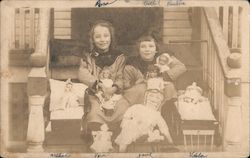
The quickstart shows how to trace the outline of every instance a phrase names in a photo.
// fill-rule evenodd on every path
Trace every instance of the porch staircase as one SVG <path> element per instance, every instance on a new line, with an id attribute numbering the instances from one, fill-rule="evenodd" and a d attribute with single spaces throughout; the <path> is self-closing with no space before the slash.
<path id="1" fill-rule="evenodd" d="M 184 43 L 176 43 L 172 41 L 188 41 L 192 39 L 192 35 L 193 29 L 190 21 L 190 12 L 188 8 L 181 8 L 178 10 L 167 8 L 169 9 L 164 9 L 164 20 L 163 41 L 168 49 L 175 56 L 187 66 L 188 71 L 179 78 L 176 83 L 177 89 L 183 89 L 188 85 L 195 81 L 201 88 L 204 82 L 208 82 L 208 96 L 211 102 L 216 109 L 218 114 L 218 119 L 222 121 L 220 127 L 220 131 L 224 130 L 224 126 L 231 128 L 230 122 L 226 125 L 224 125 L 224 109 L 228 104 L 225 100 L 230 99 L 230 96 L 224 87 L 230 77 L 226 79 L 226 75 L 229 70 L 225 59 L 230 54 L 229 49 L 222 38 L 221 32 L 215 29 L 219 27 L 217 23 L 218 18 L 214 16 L 214 11 L 210 8 L 203 8 L 201 24 L 202 39 L 206 41 L 206 47 L 202 43 L 198 58 L 193 52 L 192 45 L 190 42 Z M 88 152 L 85 141 L 80 138 L 80 125 L 78 120 L 67 121 L 58 123 L 54 122 L 54 129 L 57 128 L 53 132 L 44 132 L 43 125 L 44 118 L 44 99 L 48 91 L 47 86 L 47 79 L 50 78 L 64 80 L 68 78 L 77 79 L 77 71 L 79 64 L 79 57 L 72 55 L 63 55 L 53 64 L 48 59 L 52 54 L 51 48 L 49 51 L 49 38 L 50 33 L 48 19 L 50 18 L 49 11 L 45 9 L 40 13 L 43 14 L 39 20 L 39 27 L 40 31 L 34 52 L 31 56 L 31 64 L 32 68 L 28 77 L 28 91 L 30 114 L 35 114 L 37 123 L 33 122 L 32 115 L 29 116 L 28 134 L 28 150 L 41 150 L 43 143 L 43 148 L 47 151 L 51 152 L 55 151 L 80 152 Z M 38 129 L 38 134 L 34 136 L 31 132 Z M 58 37 L 61 36 L 63 40 L 65 36 L 61 35 L 59 30 Z M 68 33 L 66 39 L 71 38 Z M 228 111 L 233 110 L 228 106 Z M 42 84 L 37 85 L 38 82 Z M 69 29 L 70 25 L 66 28 Z M 44 138 L 44 133 L 45 133 L 45 141 Z M 231 115 L 229 118 L 233 118 Z"/>

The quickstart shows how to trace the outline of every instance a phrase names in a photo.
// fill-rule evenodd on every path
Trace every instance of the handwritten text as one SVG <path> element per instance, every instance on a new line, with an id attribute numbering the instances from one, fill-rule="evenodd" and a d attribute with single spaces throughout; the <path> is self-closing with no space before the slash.
<path id="1" fill-rule="evenodd" d="M 173 5 L 185 5 L 185 1 L 184 3 L 183 0 L 167 0 L 167 4 L 168 6 Z"/>
<path id="2" fill-rule="evenodd" d="M 160 4 L 160 0 L 144 0 L 144 5 L 147 6 L 156 6 Z"/>
<path id="3" fill-rule="evenodd" d="M 106 1 L 98 0 L 97 1 L 95 5 L 96 7 L 100 7 L 109 5 L 114 3 L 118 0 L 114 0 L 110 2 Z"/>
<path id="4" fill-rule="evenodd" d="M 190 158 L 206 158 L 208 156 L 206 155 L 205 155 L 199 152 L 191 152 L 190 154 Z"/>

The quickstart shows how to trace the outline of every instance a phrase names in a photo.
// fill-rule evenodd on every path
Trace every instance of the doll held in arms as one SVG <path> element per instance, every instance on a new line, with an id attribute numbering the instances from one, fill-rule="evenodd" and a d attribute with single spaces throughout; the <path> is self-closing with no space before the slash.
<path id="1" fill-rule="evenodd" d="M 121 152 L 125 152 L 127 148 L 127 146 L 133 142 L 134 142 L 143 136 L 148 136 L 147 142 L 155 142 L 162 141 L 164 135 L 168 142 L 168 143 L 172 144 L 173 142 L 171 137 L 169 131 L 168 127 L 164 119 L 163 119 L 159 110 L 161 106 L 164 99 L 163 95 L 159 90 L 155 89 L 151 89 L 146 91 L 144 99 L 144 104 L 136 104 L 132 106 L 128 109 L 124 115 L 121 125 L 121 132 L 115 140 L 115 143 L 119 145 L 119 151 Z"/>
<path id="2" fill-rule="evenodd" d="M 171 83 L 167 81 L 164 81 L 162 77 L 161 78 L 160 69 L 158 66 L 154 65 L 149 65 L 148 67 L 148 71 L 146 76 L 147 88 L 148 89 L 157 89 L 162 92 L 165 87 L 165 85 Z"/>
<path id="3" fill-rule="evenodd" d="M 111 95 L 113 96 L 108 96 L 104 94 L 103 90 L 104 88 L 108 88 L 112 87 L 114 83 L 112 79 L 111 78 L 111 72 L 110 68 L 106 67 L 105 66 L 99 76 L 99 80 L 97 84 L 97 91 L 95 95 L 96 95 L 99 100 L 100 104 L 100 106 L 101 110 L 106 114 L 104 115 L 111 116 L 113 114 L 116 102 L 121 98 L 121 95 L 115 94 Z"/>
<path id="4" fill-rule="evenodd" d="M 168 53 L 164 53 L 162 54 L 156 58 L 156 62 L 155 66 L 159 67 L 160 71 L 160 73 L 164 72 L 168 70 L 170 70 L 169 64 L 173 61 L 172 60 Z"/>

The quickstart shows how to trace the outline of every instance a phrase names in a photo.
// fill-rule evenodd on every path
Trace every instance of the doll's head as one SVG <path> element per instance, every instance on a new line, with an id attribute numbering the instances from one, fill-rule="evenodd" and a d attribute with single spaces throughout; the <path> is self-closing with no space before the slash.
<path id="1" fill-rule="evenodd" d="M 171 62 L 171 58 L 168 53 L 164 53 L 162 54 L 158 57 L 156 62 L 158 63 L 156 64 L 163 65 L 167 65 Z"/>
<path id="2" fill-rule="evenodd" d="M 144 104 L 148 107 L 153 109 L 157 111 L 159 110 L 162 103 L 164 99 L 164 96 L 159 90 L 153 89 L 149 90 L 148 89 L 145 93 L 144 100 Z"/>
<path id="3" fill-rule="evenodd" d="M 160 71 L 159 67 L 158 67 L 154 65 L 149 65 L 148 67 L 147 78 L 154 78 L 160 76 Z"/>
<path id="4" fill-rule="evenodd" d="M 110 79 L 111 77 L 111 71 L 109 67 L 104 67 L 101 73 L 100 74 L 100 79 Z"/>
<path id="5" fill-rule="evenodd" d="M 67 92 L 71 91 L 73 87 L 73 82 L 72 84 L 71 79 L 68 79 L 66 82 L 65 88 L 65 92 Z"/>

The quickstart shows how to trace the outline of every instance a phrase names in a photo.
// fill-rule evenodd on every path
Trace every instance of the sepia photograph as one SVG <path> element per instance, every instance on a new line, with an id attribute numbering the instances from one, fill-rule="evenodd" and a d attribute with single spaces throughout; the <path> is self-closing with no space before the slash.
<path id="1" fill-rule="evenodd" d="M 249 43 L 250 13 L 248 1 L 242 0 L 98 0 L 3 0 L 0 4 L 1 17 L 0 90 L 0 123 L 1 127 L 0 134 L 0 156 L 4 158 L 141 158 L 242 158 L 250 156 L 250 111 L 249 107 L 250 75 L 250 58 Z"/>

